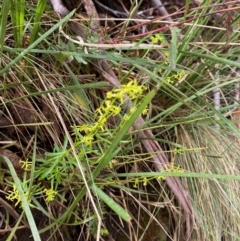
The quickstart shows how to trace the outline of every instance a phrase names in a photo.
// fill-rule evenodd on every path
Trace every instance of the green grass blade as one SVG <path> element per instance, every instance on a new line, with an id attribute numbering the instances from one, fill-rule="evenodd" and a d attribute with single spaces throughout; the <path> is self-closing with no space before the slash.
<path id="1" fill-rule="evenodd" d="M 94 184 L 91 187 L 92 189 L 105 204 L 109 207 L 118 215 L 124 220 L 126 221 L 130 221 L 131 220 L 131 216 L 118 204 L 110 197 Z"/>
<path id="2" fill-rule="evenodd" d="M 9 10 L 11 6 L 12 2 L 12 0 L 4 0 L 2 6 L 1 12 L 0 27 L 0 65 L 1 67 L 2 57 L 2 50 L 3 52 L 4 41 L 6 33 L 6 28 L 8 17 Z"/>
<path id="3" fill-rule="evenodd" d="M 219 57 L 215 55 L 216 56 L 212 55 L 203 54 L 196 52 L 192 52 L 182 51 L 178 51 L 180 52 L 187 56 L 196 56 L 202 58 L 208 59 L 213 61 L 217 63 L 220 63 L 225 64 L 231 66 L 240 68 L 240 63 L 236 61 L 234 61 L 224 58 Z"/>
<path id="4" fill-rule="evenodd" d="M 19 0 L 21 1 L 13 0 L 13 4 L 11 6 L 11 19 L 13 27 L 14 43 L 15 47 L 17 47 L 21 46 L 22 42 L 23 32 L 24 24 L 25 6 L 25 0 Z"/>
<path id="5" fill-rule="evenodd" d="M 35 14 L 33 27 L 31 36 L 30 40 L 30 44 L 31 44 L 38 38 L 38 34 L 40 22 L 43 12 L 46 6 L 47 0 L 41 0 L 40 2 L 39 0 L 37 5 Z"/>
<path id="6" fill-rule="evenodd" d="M 20 223 L 23 216 L 24 212 L 22 212 L 21 216 L 20 216 L 11 232 L 7 238 L 6 241 L 11 241 L 14 237 L 18 227 Z"/>
<path id="7" fill-rule="evenodd" d="M 149 177 L 153 178 L 153 177 L 157 178 L 158 177 L 176 177 L 195 178 L 214 179 L 234 180 L 240 180 L 240 176 L 234 175 L 221 174 L 209 173 L 202 173 L 184 172 L 180 173 L 174 172 L 167 172 L 164 171 L 160 172 L 146 172 L 128 173 L 124 173 L 114 174 L 114 176 L 112 176 L 110 173 L 109 177 Z"/>
<path id="8" fill-rule="evenodd" d="M 63 24 L 69 19 L 73 16 L 74 12 L 75 11 L 72 11 L 66 16 L 62 19 L 55 25 L 50 29 L 34 42 L 27 48 L 24 50 L 13 60 L 4 68 L 0 71 L 0 76 L 7 72 L 7 71 L 19 61 L 23 58 L 24 58 L 26 54 L 27 54 L 42 41 L 59 27 Z"/>
<path id="9" fill-rule="evenodd" d="M 15 170 L 11 162 L 8 157 L 4 156 L 1 157 L 5 160 L 15 183 L 21 199 L 23 209 L 24 209 L 29 225 L 34 239 L 36 241 L 41 241 L 40 235 L 39 235 L 37 227 L 35 222 L 31 211 L 27 200 L 24 194 L 24 192 L 22 188 L 21 182 L 17 175 Z"/>
<path id="10" fill-rule="evenodd" d="M 177 69 L 176 68 L 176 64 L 178 51 L 177 43 L 178 41 L 178 35 L 180 31 L 177 27 L 173 27 L 172 29 L 171 27 L 172 41 L 171 39 L 170 52 L 170 65 L 173 70 Z"/>

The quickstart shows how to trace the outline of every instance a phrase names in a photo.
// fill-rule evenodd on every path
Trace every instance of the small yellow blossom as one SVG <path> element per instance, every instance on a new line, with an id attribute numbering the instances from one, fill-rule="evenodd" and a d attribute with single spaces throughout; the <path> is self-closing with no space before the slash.
<path id="1" fill-rule="evenodd" d="M 155 44 L 163 41 L 164 39 L 160 34 L 156 34 L 150 37 L 152 45 L 153 44 Z"/>
<path id="2" fill-rule="evenodd" d="M 148 181 L 146 177 L 144 177 L 143 180 L 143 185 L 146 186 Z"/>
<path id="3" fill-rule="evenodd" d="M 178 148 L 176 148 L 173 150 L 174 154 L 181 154 L 179 155 L 183 154 L 183 150 Z"/>
<path id="4" fill-rule="evenodd" d="M 19 193 L 15 184 L 13 184 L 13 190 L 11 191 L 9 191 L 9 195 L 5 197 L 7 198 L 5 199 L 12 201 L 16 200 L 15 205 L 16 206 L 22 201 Z M 25 195 L 25 196 L 28 201 L 30 202 L 29 199 L 29 192 L 27 192 L 23 194 Z"/>
<path id="5" fill-rule="evenodd" d="M 174 79 L 173 81 L 172 77 L 168 77 L 166 78 L 166 82 L 168 82 L 170 84 L 174 84 Z"/>
<path id="6" fill-rule="evenodd" d="M 144 90 L 148 89 L 147 88 L 147 87 L 140 85 L 139 86 L 136 79 L 129 81 L 126 85 L 122 85 L 123 89 L 126 94 L 128 94 L 131 99 L 135 99 L 142 95 Z"/>
<path id="7" fill-rule="evenodd" d="M 21 160 L 19 161 L 22 166 L 20 167 L 26 171 L 30 171 L 31 170 L 32 162 L 29 162 L 27 158 L 25 161 Z"/>
<path id="8" fill-rule="evenodd" d="M 74 126 L 73 125 L 74 130 L 75 128 L 79 130 L 77 131 L 82 131 L 86 133 L 88 133 L 92 131 L 93 127 L 91 124 L 82 124 L 84 125 Z"/>
<path id="9" fill-rule="evenodd" d="M 171 173 L 184 173 L 184 170 L 178 165 L 179 166 L 174 166 L 176 165 L 172 162 L 171 161 L 170 166 L 165 165 L 164 168 L 165 166 L 165 171 Z"/>
<path id="10" fill-rule="evenodd" d="M 158 175 L 157 180 L 165 180 L 167 178 L 163 176 L 159 176 Z"/>
<path id="11" fill-rule="evenodd" d="M 92 144 L 93 138 L 92 136 L 87 135 L 85 136 L 81 139 L 81 143 L 83 144 L 87 144 L 85 145 L 90 146 Z"/>
<path id="12" fill-rule="evenodd" d="M 122 105 L 124 101 L 123 102 L 124 98 L 124 91 L 121 89 L 115 89 L 109 92 L 107 92 L 107 96 L 106 94 L 107 99 L 112 99 L 110 100 L 117 99 L 119 100 Z"/>
<path id="13" fill-rule="evenodd" d="M 122 107 L 113 105 L 112 108 L 112 110 L 111 110 L 114 116 L 115 115 L 116 115 L 120 113 L 121 112 L 121 108 Z"/>
<path id="14" fill-rule="evenodd" d="M 142 111 L 142 115 L 147 115 L 149 109 L 147 108 L 146 108 Z"/>
<path id="15" fill-rule="evenodd" d="M 139 179 L 137 177 L 134 182 L 134 186 L 132 187 L 136 188 L 137 188 L 137 187 L 139 183 Z"/>
<path id="16" fill-rule="evenodd" d="M 129 114 L 125 114 L 123 117 L 124 122 L 125 121 L 128 121 L 130 119 L 130 115 Z"/>
<path id="17" fill-rule="evenodd" d="M 98 126 L 98 128 L 104 126 L 106 124 L 107 120 L 108 119 L 104 116 L 101 116 L 97 122 L 96 121 L 96 126 L 94 127 Z"/>
<path id="18" fill-rule="evenodd" d="M 112 101 L 108 100 L 106 100 L 105 103 L 105 107 L 102 108 L 102 113 L 107 115 L 111 114 L 116 115 L 120 113 L 121 109 L 121 107 L 119 106 L 114 105 Z"/>
<path id="19" fill-rule="evenodd" d="M 46 195 L 47 196 L 45 200 L 46 200 L 47 204 L 48 203 L 54 200 L 55 196 L 56 196 L 57 192 L 52 189 L 46 189 L 45 187 L 44 191 Z"/>
<path id="20" fill-rule="evenodd" d="M 134 107 L 131 107 L 130 112 L 132 115 L 136 110 L 137 109 L 136 106 L 132 106 Z"/>

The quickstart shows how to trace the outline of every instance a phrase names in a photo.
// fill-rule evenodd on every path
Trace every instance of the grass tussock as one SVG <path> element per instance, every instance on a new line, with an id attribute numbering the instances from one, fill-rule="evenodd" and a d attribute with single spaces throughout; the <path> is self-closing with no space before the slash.
<path id="1" fill-rule="evenodd" d="M 86 18 L 88 11 L 81 5 L 77 14 L 72 12 L 60 19 L 55 15 L 47 1 L 2 1 L 0 28 L 0 84 L 0 137 L 1 177 L 0 210 L 3 215 L 3 221 L 0 226 L 0 240 L 126 240 L 233 240 L 239 240 L 239 227 L 238 183 L 240 178 L 238 158 L 239 134 L 238 116 L 239 94 L 239 17 L 236 12 L 240 6 L 235 0 L 228 3 L 220 1 L 185 2 L 185 4 L 166 5 L 166 10 L 172 15 L 167 17 L 168 24 L 161 19 L 148 21 L 141 15 L 134 19 L 135 13 L 148 8 L 147 2 L 140 4 L 136 1 L 124 3 L 129 12 L 125 19 L 113 18 L 114 22 L 102 20 L 97 33 L 91 29 L 97 19 Z M 76 23 L 81 23 L 82 39 L 76 36 Z"/>

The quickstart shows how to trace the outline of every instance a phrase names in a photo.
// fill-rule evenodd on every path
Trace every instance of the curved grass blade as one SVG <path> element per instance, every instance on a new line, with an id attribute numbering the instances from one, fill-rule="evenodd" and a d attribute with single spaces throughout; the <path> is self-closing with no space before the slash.
<path id="1" fill-rule="evenodd" d="M 4 156 L 1 156 L 7 164 L 14 181 L 14 183 L 15 183 L 21 199 L 23 209 L 24 209 L 29 225 L 30 228 L 34 239 L 34 241 L 41 241 L 41 239 L 35 222 L 31 211 L 27 200 L 24 194 L 24 192 L 22 188 L 21 182 L 17 175 L 15 170 L 11 162 L 8 157 Z"/>
<path id="2" fill-rule="evenodd" d="M 8 16 L 9 10 L 12 3 L 12 1 L 10 0 L 7 0 L 3 1 L 1 12 L 0 27 L 0 67 L 1 65 L 2 54 L 4 43 L 4 41 L 6 33 L 6 28 Z"/>
<path id="3" fill-rule="evenodd" d="M 124 220 L 128 222 L 129 221 L 131 220 L 131 216 L 118 204 L 110 197 L 105 193 L 98 187 L 93 183 L 91 187 L 92 189 L 105 204 L 109 207 L 118 215 Z"/>

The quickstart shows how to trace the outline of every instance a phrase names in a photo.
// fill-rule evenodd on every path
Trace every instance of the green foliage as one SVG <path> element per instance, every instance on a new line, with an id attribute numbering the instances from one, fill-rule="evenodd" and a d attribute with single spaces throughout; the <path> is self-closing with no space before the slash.
<path id="1" fill-rule="evenodd" d="M 111 232 L 104 222 L 109 212 L 128 222 L 135 222 L 131 206 L 138 206 L 138 219 L 143 209 L 154 220 L 160 207 L 167 207 L 169 214 L 181 223 L 181 209 L 174 201 L 165 186 L 166 177 L 179 177 L 190 196 L 194 209 L 194 217 L 197 228 L 194 232 L 195 240 L 238 240 L 240 231 L 239 226 L 238 181 L 240 177 L 238 160 L 239 156 L 239 138 L 240 132 L 234 121 L 233 113 L 239 105 L 237 94 L 239 82 L 238 69 L 240 65 L 238 61 L 239 17 L 235 14 L 231 26 L 233 30 L 229 37 L 224 28 L 212 25 L 210 16 L 218 9 L 211 5 L 214 1 L 204 1 L 204 7 L 187 11 L 179 17 L 177 26 L 172 26 L 168 32 L 155 32 L 143 38 L 136 37 L 130 48 L 127 42 L 106 48 L 103 54 L 97 47 L 96 42 L 100 37 L 94 34 L 81 45 L 72 38 L 64 39 L 62 33 L 66 30 L 65 26 L 73 13 L 60 20 L 50 12 L 45 1 L 38 1 L 37 5 L 28 5 L 24 0 L 18 1 L 2 1 L 0 28 L 1 77 L 2 91 L 1 117 L 16 121 L 14 128 L 19 140 L 13 135 L 12 145 L 25 157 L 20 161 L 22 176 L 18 177 L 9 158 L 3 157 L 10 171 L 10 176 L 6 172 L 4 182 L 9 188 L 4 197 L 17 209 L 23 211 L 27 219 L 35 240 L 40 240 L 40 233 L 49 232 L 52 236 L 65 234 L 64 240 L 70 240 L 71 230 L 79 225 L 89 232 L 97 239 Z M 95 74 L 95 70 L 102 71 L 97 64 L 101 60 L 108 60 L 119 79 L 121 86 L 113 88 Z M 152 164 L 154 155 L 165 154 L 170 165 L 162 165 L 162 171 L 156 172 Z M 38 230 L 33 213 L 39 209 L 49 225 Z M 151 147 L 155 146 L 155 141 L 164 149 L 150 154 L 142 143 L 147 142 Z M 143 130 L 151 131 L 154 135 L 144 139 L 136 134 Z M 145 122 L 137 129 L 131 128 L 141 115 Z M 23 122 L 15 119 L 21 112 L 22 100 L 24 104 L 24 116 L 20 116 Z M 215 91 L 220 91 L 220 101 L 216 109 Z M 9 13 L 11 18 L 12 28 L 7 27 Z M 12 44 L 8 44 L 6 36 L 11 36 Z M 139 233 L 140 228 L 135 228 L 129 232 Z M 190 1 L 186 1 L 186 10 L 190 9 Z M 179 225 L 179 241 L 183 231 Z M 136 4 L 132 14 L 140 6 Z M 183 22 L 191 18 L 192 22 Z M 128 21 L 124 25 L 127 31 Z M 21 109 L 16 112 L 16 106 Z"/>

